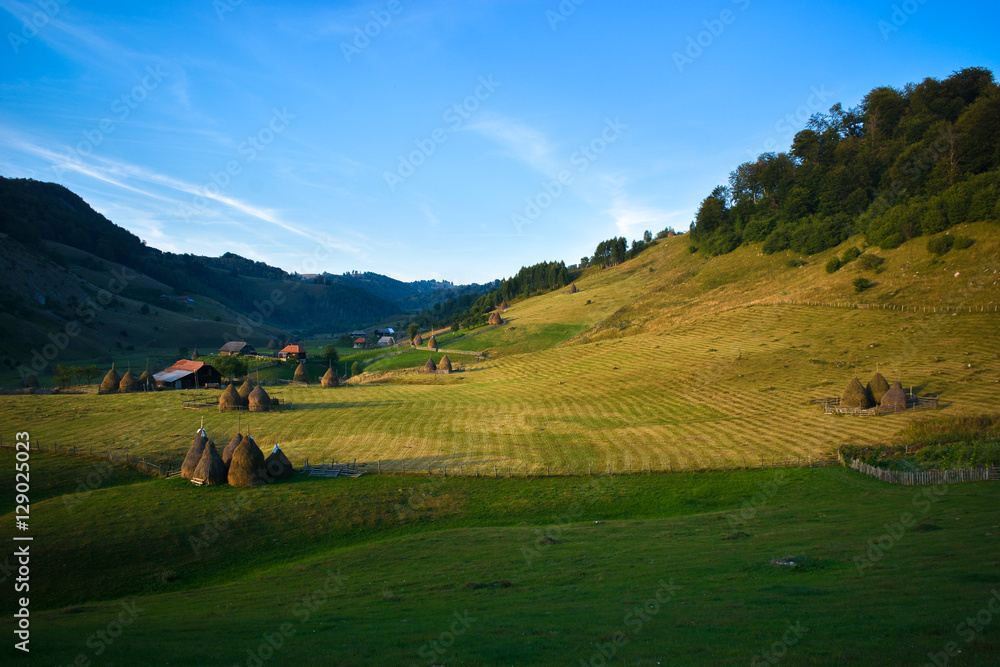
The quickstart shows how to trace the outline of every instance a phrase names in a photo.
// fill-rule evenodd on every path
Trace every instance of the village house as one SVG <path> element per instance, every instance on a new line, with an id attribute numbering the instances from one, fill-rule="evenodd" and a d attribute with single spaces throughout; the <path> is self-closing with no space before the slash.
<path id="1" fill-rule="evenodd" d="M 255 356 L 256 354 L 255 348 L 247 342 L 242 342 L 232 341 L 225 344 L 220 348 L 219 353 L 220 356 L 242 355 L 251 356 Z"/>

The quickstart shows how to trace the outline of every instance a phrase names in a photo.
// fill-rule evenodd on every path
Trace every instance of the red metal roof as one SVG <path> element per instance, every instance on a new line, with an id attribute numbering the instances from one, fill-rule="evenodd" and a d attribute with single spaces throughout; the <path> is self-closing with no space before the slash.
<path id="1" fill-rule="evenodd" d="M 205 362 L 188 360 L 183 360 L 183 359 L 176 362 L 164 371 L 185 370 L 194 372 L 199 370 L 206 365 Z"/>
<path id="2" fill-rule="evenodd" d="M 355 344 L 359 343 L 363 344 L 367 342 L 366 338 L 360 337 L 353 341 Z"/>
<path id="3" fill-rule="evenodd" d="M 306 352 L 305 348 L 297 344 L 291 344 L 284 347 L 279 353 L 296 354 L 305 354 Z"/>

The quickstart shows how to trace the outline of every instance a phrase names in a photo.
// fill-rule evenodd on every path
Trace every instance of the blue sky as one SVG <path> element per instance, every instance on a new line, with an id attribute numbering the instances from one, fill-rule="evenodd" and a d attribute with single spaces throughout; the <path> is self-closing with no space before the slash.
<path id="1" fill-rule="evenodd" d="M 554 259 L 574 263 L 608 237 L 687 228 L 700 201 L 739 164 L 766 150 L 785 150 L 810 113 L 826 110 L 837 101 L 852 107 L 874 86 L 904 84 L 974 65 L 998 71 L 997 2 L 775 2 L 720 0 L 700 3 L 576 0 L 445 2 L 265 2 L 258 0 L 204 0 L 149 7 L 139 3 L 39 0 L 0 0 L 0 101 L 0 175 L 63 183 L 112 220 L 163 250 L 213 255 L 231 251 L 297 272 L 371 270 L 406 280 L 429 278 L 476 283 L 513 274 L 523 265 Z"/>

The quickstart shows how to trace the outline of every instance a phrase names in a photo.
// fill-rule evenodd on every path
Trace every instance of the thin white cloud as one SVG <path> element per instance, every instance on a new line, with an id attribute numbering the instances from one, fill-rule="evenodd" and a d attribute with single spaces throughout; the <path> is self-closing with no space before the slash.
<path id="1" fill-rule="evenodd" d="M 624 194 L 615 197 L 607 212 L 614 220 L 615 225 L 619 232 L 627 237 L 634 237 L 646 229 L 655 233 L 669 226 L 678 227 L 692 213 L 687 210 L 680 210 L 670 211 L 651 206 L 646 206 L 633 203 Z"/>
<path id="2" fill-rule="evenodd" d="M 552 156 L 553 152 L 550 142 L 542 132 L 512 119 L 492 114 L 466 126 L 470 130 L 475 131 L 504 147 L 504 151 L 509 157 L 522 161 L 543 174 L 549 174 L 558 168 Z"/>

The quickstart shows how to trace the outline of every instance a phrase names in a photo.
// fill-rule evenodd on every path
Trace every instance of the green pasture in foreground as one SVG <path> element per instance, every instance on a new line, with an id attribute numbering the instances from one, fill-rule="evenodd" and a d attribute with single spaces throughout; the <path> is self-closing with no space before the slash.
<path id="1" fill-rule="evenodd" d="M 782 664 L 920 664 L 952 642 L 963 652 L 949 664 L 992 665 L 1000 645 L 1000 616 L 987 606 L 1000 587 L 1000 485 L 985 482 L 929 488 L 889 487 L 839 467 L 727 473 L 526 479 L 489 479 L 368 476 L 353 480 L 296 479 L 260 489 L 197 488 L 181 480 L 148 480 L 124 486 L 99 486 L 85 496 L 35 501 L 32 513 L 32 664 L 69 664 L 80 655 L 93 664 L 247 665 L 265 664 L 599 664 L 602 651 L 608 664 L 735 664 L 780 657 Z M 66 463 L 86 460 L 42 453 L 32 458 L 37 483 L 72 492 L 65 478 Z M 2 628 L 11 637 L 12 599 L 4 596 Z M 29 664 L 7 644 L 2 648 L 6 664 Z M 3 533 L 9 539 L 13 518 L 8 512 Z M 5 450 L 0 457 L 10 468 L 13 456 Z"/>

